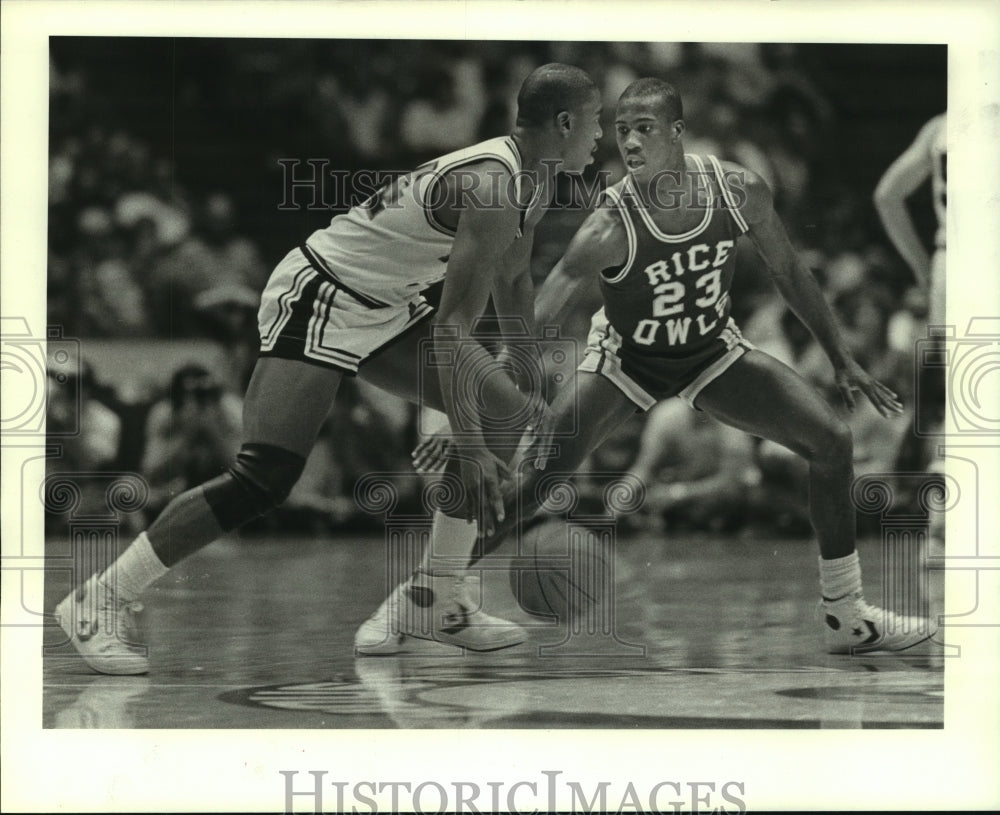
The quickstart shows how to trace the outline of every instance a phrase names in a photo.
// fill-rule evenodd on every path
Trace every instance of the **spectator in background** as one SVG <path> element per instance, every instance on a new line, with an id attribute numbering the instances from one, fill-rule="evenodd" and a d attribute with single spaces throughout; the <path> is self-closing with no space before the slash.
<path id="1" fill-rule="evenodd" d="M 224 389 L 219 381 L 202 365 L 190 364 L 179 368 L 172 377 L 168 396 L 153 406 L 148 416 L 142 472 L 150 484 L 150 496 L 146 511 L 154 517 L 176 495 L 222 472 L 239 448 L 242 404 L 238 397 Z"/>
<path id="2" fill-rule="evenodd" d="M 451 59 L 431 64 L 423 72 L 414 98 L 404 107 L 401 124 L 401 135 L 406 149 L 415 153 L 439 152 L 457 149 L 475 141 L 486 102 L 485 91 L 479 63 L 469 59 Z"/>
<path id="3" fill-rule="evenodd" d="M 262 289 L 267 277 L 267 270 L 256 246 L 252 241 L 237 233 L 234 205 L 228 195 L 216 193 L 207 198 L 191 235 L 182 242 L 151 271 L 149 283 L 149 300 L 154 309 L 153 318 L 161 333 L 169 335 L 198 336 L 204 333 L 194 303 L 198 294 L 212 287 L 227 284 L 247 287 L 258 291 Z"/>
<path id="4" fill-rule="evenodd" d="M 77 218 L 77 243 L 69 258 L 69 269 L 75 280 L 75 325 L 83 335 L 99 337 L 134 336 L 145 333 L 149 327 L 144 295 L 122 259 L 125 253 L 125 242 L 109 211 L 103 207 L 91 206 L 82 210 Z"/>
<path id="5" fill-rule="evenodd" d="M 49 370 L 46 407 L 47 433 L 59 438 L 62 453 L 59 458 L 49 460 L 59 471 L 74 472 L 93 472 L 113 469 L 118 453 L 122 423 L 115 411 L 94 396 L 102 388 L 96 380 L 92 367 L 83 360 L 79 375 L 63 370 Z"/>
<path id="6" fill-rule="evenodd" d="M 261 297 L 257 291 L 238 284 L 224 284 L 204 290 L 195 297 L 194 306 L 201 319 L 202 330 L 205 334 L 218 342 L 222 349 L 225 370 L 216 370 L 226 388 L 235 392 L 245 392 L 257 355 L 259 344 L 256 319 Z"/>
<path id="7" fill-rule="evenodd" d="M 740 528 L 746 519 L 749 489 L 761 478 L 753 460 L 753 442 L 751 437 L 721 423 L 704 413 L 693 411 L 678 400 L 667 400 L 656 405 L 648 414 L 640 439 L 638 456 L 627 470 L 646 485 L 646 501 L 641 510 L 651 529 L 692 529 L 716 532 L 730 532 Z"/>
<path id="8" fill-rule="evenodd" d="M 316 442 L 307 460 L 302 475 L 286 500 L 273 516 L 257 521 L 256 526 L 265 530 L 279 530 L 284 533 L 299 532 L 320 535 L 341 527 L 357 517 L 358 508 L 346 487 L 351 477 L 340 455 L 341 439 L 339 434 L 346 429 L 329 420 L 321 428 Z"/>
<path id="9" fill-rule="evenodd" d="M 835 397 L 832 370 L 818 345 L 789 311 L 780 321 L 794 359 L 789 363 L 831 403 L 851 430 L 854 439 L 853 458 L 855 477 L 875 473 L 892 474 L 895 470 L 913 414 L 908 351 L 890 346 L 888 332 L 891 311 L 884 307 L 886 298 L 859 257 L 851 253 L 846 253 L 826 267 L 827 292 L 850 350 L 865 368 L 900 395 L 904 405 L 903 413 L 887 422 L 868 402 L 858 400 L 854 411 L 847 411 Z M 762 441 L 757 449 L 757 460 L 764 477 L 757 503 L 758 512 L 793 532 L 807 529 L 805 514 L 799 510 L 806 493 L 807 471 L 801 460 L 785 448 L 772 442 Z"/>
<path id="10" fill-rule="evenodd" d="M 323 77 L 316 86 L 322 107 L 317 114 L 320 118 L 322 131 L 334 140 L 347 137 L 349 150 L 358 158 L 377 161 L 386 153 L 388 141 L 387 127 L 390 121 L 391 109 L 395 103 L 388 90 L 378 78 L 364 73 L 347 70 L 338 75 L 330 74 Z"/>
<path id="11" fill-rule="evenodd" d="M 365 474 L 379 472 L 392 479 L 393 474 L 410 475 L 408 434 L 391 426 L 384 412 L 374 407 L 364 396 L 358 379 L 345 378 L 334 404 L 307 459 L 304 471 L 284 503 L 271 516 L 254 522 L 252 529 L 323 533 L 348 525 L 354 531 L 367 524 L 381 528 L 382 518 L 363 516 L 354 498 L 357 481 Z M 408 506 L 415 512 L 420 511 L 414 478 L 395 478 L 398 509 Z"/>
<path id="12" fill-rule="evenodd" d="M 530 53 L 524 52 L 510 54 L 506 52 L 486 61 L 483 68 L 483 79 L 487 98 L 479 129 L 479 138 L 483 140 L 490 138 L 496 133 L 512 131 L 516 122 L 516 101 L 519 89 L 525 77 L 529 75 L 537 63 Z"/>
<path id="13" fill-rule="evenodd" d="M 148 334 L 150 322 L 143 292 L 130 272 L 128 265 L 120 258 L 110 258 L 80 270 L 79 289 L 80 300 L 78 304 L 89 328 L 86 333 L 92 336 L 117 337 L 134 337 Z"/>
<path id="14" fill-rule="evenodd" d="M 79 493 L 79 503 L 72 512 L 78 515 L 108 515 L 109 509 L 105 497 L 107 482 L 91 476 L 115 470 L 121 441 L 122 421 L 115 411 L 96 397 L 106 388 L 97 382 L 92 367 L 83 360 L 78 375 L 65 367 L 51 366 L 47 375 L 46 408 L 47 434 L 58 447 L 58 455 L 46 458 L 46 473 L 49 477 L 64 474 L 76 487 Z M 46 534 L 50 536 L 63 529 L 68 519 L 51 511 L 47 502 Z"/>

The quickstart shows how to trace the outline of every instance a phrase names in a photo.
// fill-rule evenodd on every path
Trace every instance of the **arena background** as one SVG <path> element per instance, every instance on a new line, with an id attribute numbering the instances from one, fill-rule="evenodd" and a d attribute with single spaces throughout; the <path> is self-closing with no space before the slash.
<path id="1" fill-rule="evenodd" d="M 140 471 L 152 484 L 151 513 L 180 489 L 219 471 L 238 437 L 239 400 L 255 355 L 255 303 L 268 273 L 285 252 L 356 199 L 332 183 L 316 207 L 309 189 L 287 185 L 312 173 L 310 160 L 355 181 L 359 173 L 404 171 L 433 156 L 511 130 L 519 82 L 536 66 L 552 60 L 578 64 L 592 73 L 605 95 L 604 138 L 591 174 L 605 171 L 613 181 L 621 174 L 610 123 L 617 95 L 636 76 L 657 75 L 675 83 L 684 98 L 688 152 L 711 152 L 757 171 L 771 183 L 779 211 L 852 336 L 859 358 L 914 404 L 913 343 L 922 333 L 927 304 L 879 226 L 870 196 L 880 175 L 930 117 L 946 108 L 947 52 L 944 46 L 787 44 L 293 40 L 52 37 L 50 56 L 48 321 L 81 342 L 84 369 L 78 385 L 52 387 L 49 408 L 50 434 L 66 419 L 57 394 L 82 395 L 81 431 L 49 466 L 60 471 Z M 415 410 L 362 387 L 348 387 L 339 399 L 303 482 L 287 508 L 264 528 L 321 533 L 373 523 L 352 504 L 352 484 L 368 470 L 407 469 L 415 432 Z M 821 389 L 829 384 L 828 369 L 775 300 L 758 261 L 744 246 L 734 296 L 734 312 L 751 340 L 792 362 Z M 544 218 L 536 242 L 533 274 L 542 281 L 586 213 L 569 206 Z M 900 435 L 873 430 L 873 459 L 918 470 L 927 456 L 905 426 Z M 182 390 L 206 410 L 185 447 L 205 454 L 186 457 L 168 449 Z M 732 524 L 756 523 L 803 533 L 795 510 L 757 516 L 750 505 Z M 621 468 L 629 465 L 644 420 L 637 418 L 607 460 Z M 914 218 L 929 244 L 934 229 L 928 189 L 912 196 Z M 781 471 L 763 467 L 763 484 Z M 61 524 L 53 511 L 50 533 Z"/>

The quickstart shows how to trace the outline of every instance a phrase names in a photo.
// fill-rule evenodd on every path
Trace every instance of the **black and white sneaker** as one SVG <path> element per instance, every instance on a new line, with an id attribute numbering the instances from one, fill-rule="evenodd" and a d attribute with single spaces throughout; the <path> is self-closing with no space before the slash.
<path id="1" fill-rule="evenodd" d="M 373 615 L 359 627 L 354 640 L 356 654 L 391 654 L 405 651 L 407 637 L 430 640 L 475 651 L 492 651 L 517 645 L 526 639 L 526 631 L 516 623 L 488 615 L 481 610 L 480 576 L 464 572 L 437 573 L 433 575 L 419 571 L 411 579 L 399 585 Z"/>
<path id="2" fill-rule="evenodd" d="M 821 604 L 821 610 L 824 617 L 825 644 L 829 654 L 853 654 L 877 651 L 902 651 L 929 639 L 935 634 L 935 628 L 929 619 L 921 617 L 902 616 L 867 603 L 860 591 L 834 601 L 824 599 Z"/>

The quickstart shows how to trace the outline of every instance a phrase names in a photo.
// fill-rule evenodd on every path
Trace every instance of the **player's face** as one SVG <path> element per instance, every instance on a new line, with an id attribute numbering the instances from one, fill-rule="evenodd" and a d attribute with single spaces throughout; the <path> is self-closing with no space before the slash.
<path id="1" fill-rule="evenodd" d="M 602 107 L 600 94 L 595 90 L 588 101 L 579 108 L 572 112 L 571 127 L 562 166 L 563 172 L 578 173 L 594 161 L 594 155 L 603 132 L 600 123 Z"/>
<path id="2" fill-rule="evenodd" d="M 617 145 L 628 172 L 640 180 L 668 166 L 676 145 L 677 129 L 675 123 L 669 120 L 662 106 L 638 99 L 624 102 L 618 106 L 615 124 Z"/>

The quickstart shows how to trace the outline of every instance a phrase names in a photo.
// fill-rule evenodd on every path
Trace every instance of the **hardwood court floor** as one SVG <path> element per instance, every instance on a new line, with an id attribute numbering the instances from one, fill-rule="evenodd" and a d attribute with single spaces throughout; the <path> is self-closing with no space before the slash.
<path id="1" fill-rule="evenodd" d="M 830 656 L 821 649 L 815 545 L 811 541 L 699 535 L 667 538 L 647 534 L 623 538 L 618 544 L 614 636 L 567 636 L 567 630 L 521 612 L 511 594 L 505 571 L 486 572 L 486 609 L 532 627 L 529 643 L 490 654 L 466 654 L 432 643 L 415 643 L 411 655 L 354 658 L 352 642 L 355 629 L 383 599 L 386 545 L 377 537 L 328 540 L 230 538 L 216 543 L 180 564 L 144 596 L 152 671 L 145 677 L 105 677 L 90 672 L 52 622 L 45 635 L 43 727 L 52 728 L 935 728 L 943 727 L 943 657 L 934 646 L 912 655 Z M 878 603 L 881 595 L 880 541 L 860 543 L 868 600 Z M 69 573 L 55 568 L 46 575 L 46 609 L 50 611 L 68 589 Z M 67 541 L 49 542 L 49 557 L 66 557 Z"/>

